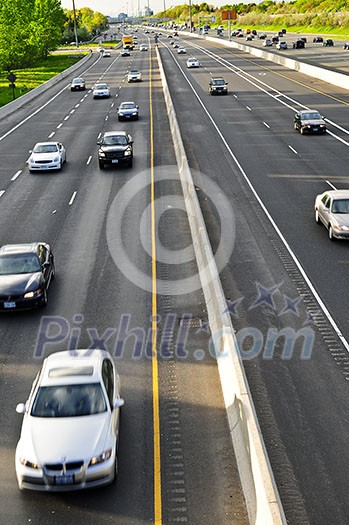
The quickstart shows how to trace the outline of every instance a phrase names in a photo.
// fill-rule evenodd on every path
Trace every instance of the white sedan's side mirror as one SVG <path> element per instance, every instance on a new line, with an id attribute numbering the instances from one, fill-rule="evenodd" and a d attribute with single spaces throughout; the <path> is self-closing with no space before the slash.
<path id="1" fill-rule="evenodd" d="M 113 404 L 113 408 L 122 408 L 120 407 L 124 406 L 124 399 L 122 398 L 118 398 L 120 399 L 116 399 Z"/>
<path id="2" fill-rule="evenodd" d="M 26 406 L 25 403 L 20 403 L 18 404 L 17 404 L 16 408 L 16 412 L 19 414 L 25 414 L 26 410 Z"/>

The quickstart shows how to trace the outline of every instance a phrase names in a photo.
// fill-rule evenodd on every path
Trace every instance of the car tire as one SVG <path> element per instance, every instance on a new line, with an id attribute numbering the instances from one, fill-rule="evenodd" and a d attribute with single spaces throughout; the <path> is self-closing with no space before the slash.
<path id="1" fill-rule="evenodd" d="M 298 131 L 298 128 L 296 123 L 294 123 L 294 130 L 297 131 Z"/>
<path id="2" fill-rule="evenodd" d="M 301 135 L 304 135 L 304 129 L 302 128 L 300 128 L 300 131 Z"/>
<path id="3" fill-rule="evenodd" d="M 105 166 L 103 162 L 101 161 L 99 161 L 99 167 L 102 171 L 105 167 Z"/>
<path id="4" fill-rule="evenodd" d="M 333 235 L 333 229 L 331 224 L 329 224 L 328 229 L 328 234 L 329 238 L 331 241 L 335 241 L 335 237 Z"/>
<path id="5" fill-rule="evenodd" d="M 63 170 L 62 169 L 63 163 L 61 159 L 59 166 L 59 171 Z"/>
<path id="6" fill-rule="evenodd" d="M 321 224 L 320 218 L 319 217 L 319 213 L 317 209 L 315 211 L 315 221 L 317 224 Z"/>
<path id="7" fill-rule="evenodd" d="M 43 301 L 41 305 L 42 308 L 45 308 L 47 305 L 48 301 L 48 297 L 46 287 L 44 290 L 44 296 Z"/>

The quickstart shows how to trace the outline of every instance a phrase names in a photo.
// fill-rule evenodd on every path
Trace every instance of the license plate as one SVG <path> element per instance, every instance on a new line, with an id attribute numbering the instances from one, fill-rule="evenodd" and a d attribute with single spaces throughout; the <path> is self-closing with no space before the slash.
<path id="1" fill-rule="evenodd" d="M 315 132 L 318 131 L 318 128 L 313 128 L 314 133 Z"/>
<path id="2" fill-rule="evenodd" d="M 56 476 L 55 478 L 55 481 L 56 485 L 69 485 L 74 483 L 74 475 L 64 475 L 60 476 Z"/>
<path id="3" fill-rule="evenodd" d="M 16 302 L 4 302 L 4 308 L 15 308 L 16 306 Z"/>
<path id="4" fill-rule="evenodd" d="M 113 163 L 115 164 L 118 163 L 118 159 L 113 159 L 112 162 Z"/>
<path id="5" fill-rule="evenodd" d="M 126 118 L 130 118 L 130 115 L 126 115 Z"/>

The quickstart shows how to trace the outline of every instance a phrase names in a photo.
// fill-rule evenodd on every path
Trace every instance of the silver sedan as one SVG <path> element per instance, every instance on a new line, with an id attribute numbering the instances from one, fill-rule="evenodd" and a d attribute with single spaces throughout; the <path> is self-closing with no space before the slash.
<path id="1" fill-rule="evenodd" d="M 338 239 L 349 239 L 349 190 L 330 190 L 316 196 L 315 203 L 315 221 L 319 224 L 323 224 L 328 230 L 328 235 L 331 240 Z"/>
<path id="2" fill-rule="evenodd" d="M 120 380 L 110 355 L 104 350 L 88 350 L 56 352 L 46 358 L 41 369 L 35 379 L 27 401 L 17 405 L 16 411 L 24 416 L 20 438 L 16 450 L 15 466 L 19 488 L 40 491 L 73 491 L 110 484 L 116 478 L 118 471 L 118 448 L 120 409 L 124 402 L 120 395 Z"/>

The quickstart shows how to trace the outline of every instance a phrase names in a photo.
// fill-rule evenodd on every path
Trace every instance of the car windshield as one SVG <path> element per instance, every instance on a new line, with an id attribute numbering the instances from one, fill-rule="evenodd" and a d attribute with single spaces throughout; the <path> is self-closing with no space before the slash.
<path id="1" fill-rule="evenodd" d="M 120 135 L 116 135 L 114 136 L 108 136 L 104 137 L 102 143 L 105 145 L 127 145 L 127 140 L 126 136 Z"/>
<path id="2" fill-rule="evenodd" d="M 108 88 L 107 84 L 96 84 L 95 89 L 108 89 Z"/>
<path id="3" fill-rule="evenodd" d="M 320 114 L 316 112 L 312 112 L 310 113 L 304 113 L 302 116 L 303 119 L 306 120 L 320 120 L 321 118 Z"/>
<path id="4" fill-rule="evenodd" d="M 349 199 L 337 199 L 339 200 L 334 200 L 332 206 L 332 213 L 340 214 L 342 213 L 346 214 L 349 213 Z"/>
<path id="5" fill-rule="evenodd" d="M 135 108 L 135 104 L 133 103 L 124 103 L 120 105 L 120 109 L 133 109 Z"/>
<path id="6" fill-rule="evenodd" d="M 213 82 L 215 85 L 224 85 L 225 83 L 226 82 L 222 79 L 214 79 Z"/>
<path id="7" fill-rule="evenodd" d="M 34 147 L 33 153 L 50 153 L 57 152 L 58 150 L 58 146 L 55 144 L 45 144 L 47 145 L 41 144 L 43 145 L 38 145 Z"/>
<path id="8" fill-rule="evenodd" d="M 25 255 L 21 254 L 19 255 L 4 255 L 0 256 L 0 275 L 22 274 L 39 272 L 41 269 L 39 260 L 37 256 L 31 254 Z"/>
<path id="9" fill-rule="evenodd" d="M 75 79 L 71 82 L 74 83 L 84 83 L 84 80 L 82 79 L 76 78 L 78 79 Z"/>
<path id="10" fill-rule="evenodd" d="M 40 387 L 36 395 L 31 412 L 31 416 L 36 417 L 50 418 L 69 417 L 86 416 L 101 413 L 107 411 L 107 405 L 100 383 L 87 383 L 89 384 L 65 385 L 61 385 Z"/>

